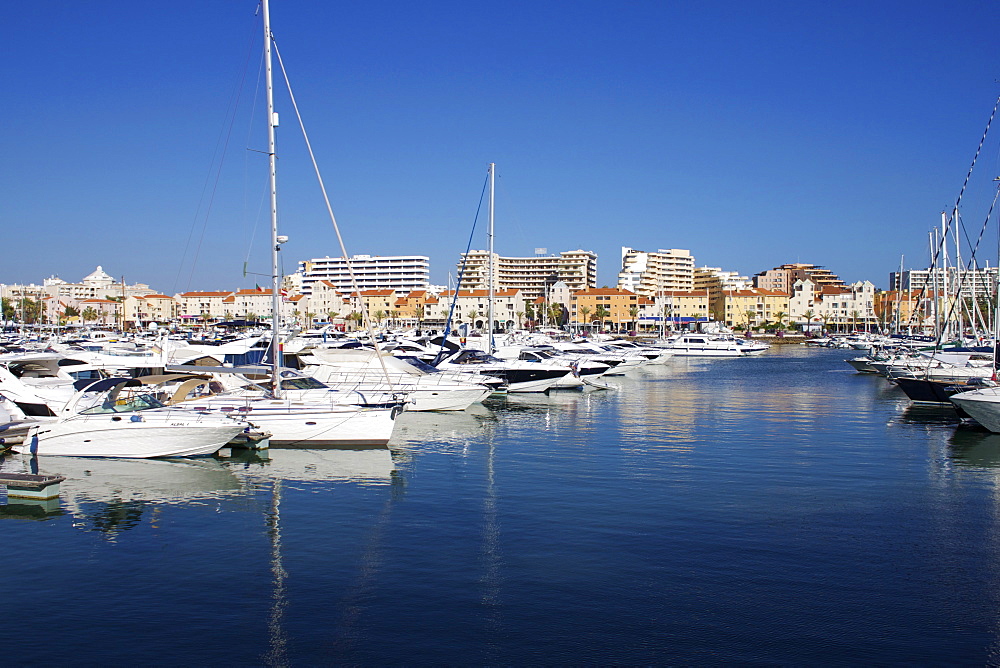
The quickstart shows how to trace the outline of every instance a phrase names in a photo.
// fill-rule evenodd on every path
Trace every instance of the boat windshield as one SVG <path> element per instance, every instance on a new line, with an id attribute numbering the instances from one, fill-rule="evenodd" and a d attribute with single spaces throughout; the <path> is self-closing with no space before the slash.
<path id="1" fill-rule="evenodd" d="M 129 397 L 119 397 L 114 400 L 107 399 L 101 404 L 81 411 L 81 414 L 88 415 L 131 412 L 161 408 L 166 406 L 150 394 L 140 394 Z"/>
<path id="2" fill-rule="evenodd" d="M 329 386 L 314 378 L 306 377 L 282 379 L 281 383 L 282 389 L 308 390 L 309 389 L 325 389 Z"/>
<path id="3" fill-rule="evenodd" d="M 440 373 L 441 370 L 415 357 L 409 356 L 399 356 L 397 358 L 426 373 Z"/>
<path id="4" fill-rule="evenodd" d="M 311 377 L 294 377 L 292 378 L 285 378 L 281 380 L 281 388 L 284 390 L 299 390 L 322 389 L 328 389 L 327 385 L 316 379 Z M 272 382 L 265 382 L 258 385 L 265 389 L 270 390 L 273 386 Z"/>

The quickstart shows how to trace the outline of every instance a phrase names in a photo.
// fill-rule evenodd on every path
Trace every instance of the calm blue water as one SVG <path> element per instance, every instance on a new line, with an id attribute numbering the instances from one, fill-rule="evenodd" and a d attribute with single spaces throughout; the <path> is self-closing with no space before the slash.
<path id="1" fill-rule="evenodd" d="M 57 512 L 44 516 L 12 504 L 2 509 L 4 623 L 0 629 L 0 650 L 6 665 L 353 664 L 608 664 L 999 663 L 1000 630 L 1000 436 L 957 425 L 948 411 L 914 409 L 882 379 L 855 374 L 843 361 L 850 353 L 786 346 L 754 359 L 673 362 L 612 381 L 617 391 L 510 397 L 463 414 L 405 414 L 389 452 L 272 452 L 270 461 L 131 462 L 63 459 L 39 460 L 40 470 L 68 474 Z"/>

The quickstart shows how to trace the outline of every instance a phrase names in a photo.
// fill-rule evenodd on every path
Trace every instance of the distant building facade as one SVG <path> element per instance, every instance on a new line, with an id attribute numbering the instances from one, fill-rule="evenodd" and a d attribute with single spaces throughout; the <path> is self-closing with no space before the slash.
<path id="1" fill-rule="evenodd" d="M 533 300 L 546 296 L 548 291 L 559 282 L 564 282 L 571 292 L 596 287 L 597 277 L 597 255 L 591 251 L 579 250 L 561 252 L 557 255 L 540 255 L 532 257 L 507 257 L 481 250 L 473 250 L 462 254 L 457 269 L 461 278 L 459 290 L 488 290 L 491 265 L 494 278 L 494 290 L 519 290 L 525 299 Z"/>
<path id="2" fill-rule="evenodd" d="M 666 290 L 693 290 L 695 286 L 694 258 L 688 250 L 678 249 L 660 249 L 655 252 L 646 252 L 627 247 L 622 247 L 621 256 L 621 269 L 618 276 L 618 288 L 649 297 Z"/>
<path id="3" fill-rule="evenodd" d="M 399 256 L 355 255 L 348 260 L 341 257 L 329 257 L 306 260 L 299 263 L 299 274 L 301 274 L 301 292 L 307 295 L 311 294 L 314 284 L 320 281 L 326 281 L 341 293 L 346 294 L 361 290 L 392 290 L 397 292 L 408 293 L 414 290 L 426 290 L 429 284 L 429 257 L 415 255 Z"/>
<path id="4" fill-rule="evenodd" d="M 986 267 L 975 269 L 964 269 L 950 268 L 946 271 L 942 269 L 906 270 L 902 272 L 890 272 L 889 277 L 890 290 L 915 291 L 931 291 L 952 295 L 959 294 L 964 298 L 989 298 L 996 294 L 998 282 L 998 267 Z"/>
<path id="5" fill-rule="evenodd" d="M 791 263 L 763 271 L 753 276 L 753 287 L 778 292 L 790 295 L 795 281 L 802 279 L 809 279 L 820 289 L 827 287 L 844 288 L 845 284 L 839 277 L 823 267 L 817 265 L 801 263 Z"/>

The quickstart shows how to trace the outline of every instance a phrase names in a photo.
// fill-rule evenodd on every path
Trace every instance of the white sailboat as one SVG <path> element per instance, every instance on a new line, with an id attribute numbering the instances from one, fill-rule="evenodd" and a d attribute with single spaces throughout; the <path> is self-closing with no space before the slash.
<path id="1" fill-rule="evenodd" d="M 271 433 L 270 445 L 280 447 L 378 447 L 386 445 L 392 434 L 398 407 L 367 408 L 332 405 L 330 401 L 313 401 L 299 397 L 291 397 L 284 391 L 281 374 L 282 350 L 280 338 L 280 316 L 281 308 L 279 254 L 280 246 L 287 241 L 287 237 L 279 236 L 277 224 L 276 153 L 275 130 L 279 122 L 274 109 L 272 67 L 272 39 L 268 0 L 261 0 L 264 35 L 271 229 L 272 324 L 269 351 L 271 373 L 270 396 L 240 397 L 221 395 L 208 396 L 189 403 L 191 408 L 231 415 L 244 415 L 259 428 Z"/>

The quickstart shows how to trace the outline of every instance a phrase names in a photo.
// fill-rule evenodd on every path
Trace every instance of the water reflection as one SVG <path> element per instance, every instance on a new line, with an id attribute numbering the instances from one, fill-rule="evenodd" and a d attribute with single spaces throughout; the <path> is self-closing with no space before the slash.
<path id="1" fill-rule="evenodd" d="M 946 426 L 959 424 L 961 420 L 952 405 L 933 405 L 911 404 L 904 409 L 898 417 L 898 421 L 903 424 L 920 425 Z"/>
<path id="2" fill-rule="evenodd" d="M 424 452 L 440 450 L 451 451 L 457 446 L 464 450 L 474 443 L 481 442 L 485 429 L 497 423 L 497 416 L 491 407 L 496 405 L 491 402 L 490 407 L 482 404 L 476 404 L 463 411 L 433 412 L 405 412 L 398 417 L 396 427 L 389 445 L 397 458 L 408 458 L 410 453 L 417 448 Z"/>
<path id="3" fill-rule="evenodd" d="M 241 483 L 261 483 L 265 481 L 352 483 L 362 485 L 383 485 L 392 483 L 395 466 L 391 452 L 387 449 L 339 450 L 273 449 L 256 453 L 246 453 L 230 459 L 223 464 L 232 476 Z"/>
<path id="4" fill-rule="evenodd" d="M 67 513 L 73 517 L 73 526 L 84 531 L 94 531 L 113 539 L 123 532 L 139 525 L 147 509 L 154 505 L 200 503 L 241 493 L 244 487 L 222 462 L 209 458 L 166 460 L 162 459 L 118 459 L 55 457 L 33 457 L 29 455 L 10 455 L 0 461 L 0 471 L 64 475 L 66 479 L 60 486 L 60 498 L 48 501 L 45 515 Z M 1 516 L 9 516 L 23 509 L 8 507 Z M 40 509 L 44 503 L 30 504 Z"/>
<path id="5" fill-rule="evenodd" d="M 963 426 L 957 428 L 948 442 L 950 458 L 955 465 L 963 467 L 996 469 L 1000 467 L 1000 434 L 995 434 L 976 426 Z"/>

